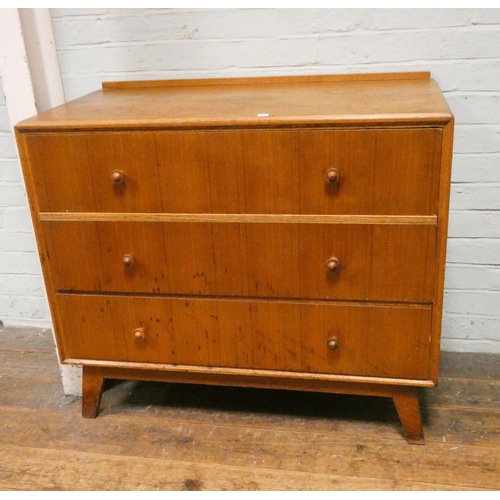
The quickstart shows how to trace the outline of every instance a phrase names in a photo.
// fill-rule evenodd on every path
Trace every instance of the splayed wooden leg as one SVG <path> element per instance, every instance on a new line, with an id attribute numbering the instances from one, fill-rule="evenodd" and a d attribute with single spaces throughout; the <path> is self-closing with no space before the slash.
<path id="1" fill-rule="evenodd" d="M 413 444 L 425 444 L 420 410 L 417 391 L 415 388 L 409 388 L 403 387 L 397 390 L 393 397 L 394 403 L 405 432 L 408 443 Z"/>
<path id="2" fill-rule="evenodd" d="M 102 394 L 104 381 L 104 379 L 101 368 L 83 366 L 82 391 L 82 416 L 85 418 L 95 418 L 97 415 Z"/>

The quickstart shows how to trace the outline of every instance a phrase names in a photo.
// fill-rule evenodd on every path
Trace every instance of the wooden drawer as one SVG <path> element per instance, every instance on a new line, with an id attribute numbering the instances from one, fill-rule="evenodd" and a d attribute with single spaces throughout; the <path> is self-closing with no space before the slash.
<path id="1" fill-rule="evenodd" d="M 359 305 L 343 303 L 315 303 L 288 301 L 213 300 L 186 298 L 156 298 L 58 294 L 57 298 L 64 341 L 63 358 L 127 362 L 190 365 L 235 368 L 244 368 L 376 377 L 394 377 L 412 379 L 424 379 L 428 378 L 429 338 L 431 315 L 431 306 L 405 306 Z M 331 339 L 336 339 L 337 347 L 334 351 L 326 344 Z M 141 329 L 138 335 L 145 338 L 136 339 L 135 329 Z"/>
<path id="2" fill-rule="evenodd" d="M 95 222 L 41 221 L 51 278 L 56 290 L 178 294 L 259 297 L 316 298 L 393 301 L 432 302 L 434 290 L 435 225 L 367 224 L 161 222 Z M 339 268 L 333 272 L 328 270 L 327 261 L 333 257 L 339 260 Z M 133 262 L 123 263 L 130 256 Z"/>
<path id="3" fill-rule="evenodd" d="M 26 135 L 30 164 L 40 211 L 180 213 L 257 213 L 423 215 L 436 214 L 441 135 L 439 128 L 416 129 L 357 129 L 344 130 L 322 129 L 114 132 L 66 133 L 45 133 Z M 340 173 L 340 180 L 333 185 L 326 181 L 325 174 L 332 167 Z M 123 173 L 123 182 L 115 184 L 111 176 L 115 170 Z"/>

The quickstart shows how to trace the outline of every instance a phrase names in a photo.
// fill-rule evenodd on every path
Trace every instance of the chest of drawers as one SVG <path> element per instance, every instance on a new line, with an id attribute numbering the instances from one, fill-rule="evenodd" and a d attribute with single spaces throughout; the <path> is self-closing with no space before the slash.
<path id="1" fill-rule="evenodd" d="M 395 74 L 105 83 L 103 89 L 20 123 L 16 131 L 61 362 L 83 366 L 82 416 L 96 417 L 105 378 L 134 379 L 291 389 L 392 397 L 409 442 L 424 442 L 416 388 L 437 384 L 453 128 L 453 118 L 440 91 L 427 73 Z"/>

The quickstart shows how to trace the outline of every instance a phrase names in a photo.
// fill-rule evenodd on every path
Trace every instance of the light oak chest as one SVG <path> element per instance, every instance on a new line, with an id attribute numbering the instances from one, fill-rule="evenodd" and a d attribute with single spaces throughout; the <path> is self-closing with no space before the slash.
<path id="1" fill-rule="evenodd" d="M 20 123 L 16 130 L 61 362 L 83 366 L 83 416 L 93 417 L 97 414 L 104 378 L 140 379 L 376 395 L 393 398 L 409 442 L 424 441 L 416 389 L 437 384 L 453 129 L 453 118 L 436 84 L 424 73 L 407 74 L 109 83 L 103 89 Z"/>

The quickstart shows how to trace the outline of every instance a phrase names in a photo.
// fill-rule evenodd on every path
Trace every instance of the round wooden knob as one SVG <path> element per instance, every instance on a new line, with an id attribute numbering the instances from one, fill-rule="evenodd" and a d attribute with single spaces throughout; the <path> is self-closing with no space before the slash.
<path id="1" fill-rule="evenodd" d="M 123 171 L 117 170 L 113 170 L 112 175 L 112 179 L 115 184 L 119 184 L 123 183 L 125 176 Z"/>
<path id="2" fill-rule="evenodd" d="M 134 262 L 133 256 L 129 254 L 125 254 L 123 258 L 123 263 L 126 267 L 130 267 L 133 266 Z"/>
<path id="3" fill-rule="evenodd" d="M 145 332 L 144 328 L 138 328 L 134 330 L 134 335 L 135 339 L 139 340 L 143 340 L 145 337 Z"/>
<path id="4" fill-rule="evenodd" d="M 339 344 L 337 340 L 333 338 L 332 338 L 327 341 L 327 347 L 331 350 L 337 350 L 339 346 Z"/>
<path id="5" fill-rule="evenodd" d="M 340 173 L 338 169 L 334 168 L 330 168 L 325 172 L 326 181 L 331 184 L 334 184 L 338 182 L 340 178 Z"/>
<path id="6" fill-rule="evenodd" d="M 333 257 L 329 259 L 326 264 L 327 269 L 331 272 L 334 272 L 338 270 L 340 266 L 340 262 L 337 258 Z"/>

